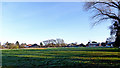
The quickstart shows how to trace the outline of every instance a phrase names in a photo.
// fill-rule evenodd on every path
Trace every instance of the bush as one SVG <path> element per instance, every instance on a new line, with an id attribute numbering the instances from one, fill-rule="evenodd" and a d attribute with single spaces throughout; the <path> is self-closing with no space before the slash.
<path id="1" fill-rule="evenodd" d="M 2 46 L 0 44 L 0 49 L 2 49 Z"/>
<path id="2" fill-rule="evenodd" d="M 20 47 L 17 45 L 11 44 L 7 46 L 9 47 L 7 48 L 12 49 L 18 49 Z"/>

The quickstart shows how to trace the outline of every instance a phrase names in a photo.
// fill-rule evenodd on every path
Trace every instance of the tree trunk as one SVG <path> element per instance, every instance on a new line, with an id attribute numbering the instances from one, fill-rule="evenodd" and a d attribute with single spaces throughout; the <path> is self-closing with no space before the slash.
<path id="1" fill-rule="evenodd" d="M 118 47 L 120 46 L 120 27 L 118 27 L 118 29 L 116 33 L 116 36 L 115 45 L 113 46 Z"/>
<path id="2" fill-rule="evenodd" d="M 118 15 L 119 19 L 118 22 L 118 26 L 116 34 L 115 47 L 120 47 L 120 9 L 118 9 Z M 120 5 L 120 0 L 119 2 L 119 7 Z"/>

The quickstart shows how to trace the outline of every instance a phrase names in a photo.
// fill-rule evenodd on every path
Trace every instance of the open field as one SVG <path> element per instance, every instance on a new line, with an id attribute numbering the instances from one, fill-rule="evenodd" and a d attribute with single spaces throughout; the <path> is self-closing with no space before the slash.
<path id="1" fill-rule="evenodd" d="M 2 50 L 2 64 L 3 68 L 41 68 L 52 67 L 52 68 L 58 67 L 65 68 L 65 67 L 72 68 L 70 67 L 79 68 L 96 68 L 103 67 L 114 68 L 112 67 L 116 68 L 120 68 L 120 50 L 117 48 L 98 48 L 78 47 L 74 48 L 76 47 L 70 48 L 64 48 L 60 47 L 62 48 L 54 48 L 38 49 L 24 49 L 8 50 Z"/>

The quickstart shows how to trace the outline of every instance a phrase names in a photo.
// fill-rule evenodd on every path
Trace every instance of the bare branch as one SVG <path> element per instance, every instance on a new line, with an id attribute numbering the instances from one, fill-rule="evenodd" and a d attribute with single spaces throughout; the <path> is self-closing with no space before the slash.
<path id="1" fill-rule="evenodd" d="M 98 8 L 94 6 L 94 8 L 98 10 L 101 14 L 109 17 L 110 18 L 117 20 L 119 20 L 119 18 L 115 16 L 109 15 L 111 14 L 104 13 L 104 11 L 103 11 Z"/>
<path id="2" fill-rule="evenodd" d="M 110 19 L 111 18 L 105 17 L 107 18 L 102 18 L 92 24 L 92 27 L 99 23 L 103 22 L 102 21 Z"/>
<path id="3" fill-rule="evenodd" d="M 88 9 L 87 10 L 91 8 L 93 6 L 97 4 L 105 4 L 109 6 L 110 7 L 111 7 L 115 8 L 120 9 L 120 8 L 119 4 L 117 4 L 114 2 L 89 2 L 85 4 L 86 8 L 84 9 Z M 87 6 L 86 7 L 86 5 L 87 5 Z"/>
<path id="4" fill-rule="evenodd" d="M 118 5 L 117 6 L 115 5 L 110 4 L 110 3 L 105 2 L 101 2 L 99 3 L 103 3 L 115 8 L 119 8 L 117 7 Z"/>
<path id="5" fill-rule="evenodd" d="M 115 5 L 116 5 L 119 10 L 120 10 L 120 7 L 118 2 L 110 2 Z M 117 5 L 117 3 L 118 3 L 118 4 Z"/>
<path id="6" fill-rule="evenodd" d="M 95 18 L 101 15 L 102 14 L 97 14 L 92 17 L 93 18 Z"/>

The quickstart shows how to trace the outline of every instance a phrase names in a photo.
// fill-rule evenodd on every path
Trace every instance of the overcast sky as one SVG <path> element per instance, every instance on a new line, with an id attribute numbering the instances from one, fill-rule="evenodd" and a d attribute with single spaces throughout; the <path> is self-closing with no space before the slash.
<path id="1" fill-rule="evenodd" d="M 110 22 L 108 21 L 102 23 L 92 28 L 91 27 L 91 23 L 95 20 L 93 20 L 89 18 L 93 15 L 92 14 L 91 12 L 84 11 L 83 8 L 84 3 L 80 2 L 4 2 L 2 4 L 2 31 L 1 35 L 2 37 L 0 39 L 2 43 L 9 42 L 13 42 L 14 44 L 17 40 L 18 41 L 21 43 L 38 43 L 38 44 L 42 41 L 49 39 L 54 39 L 59 38 L 64 39 L 65 42 L 68 43 L 76 42 L 81 43 L 85 43 L 85 44 L 90 40 L 100 42 L 105 42 L 107 37 L 111 36 L 109 34 L 110 30 L 107 28 L 110 26 Z"/>

